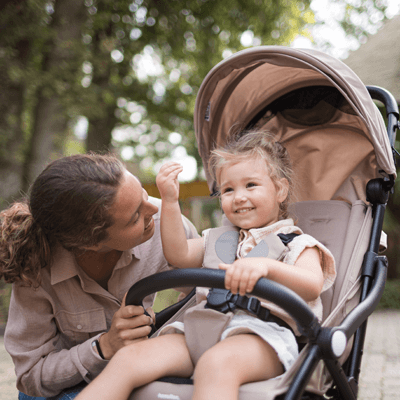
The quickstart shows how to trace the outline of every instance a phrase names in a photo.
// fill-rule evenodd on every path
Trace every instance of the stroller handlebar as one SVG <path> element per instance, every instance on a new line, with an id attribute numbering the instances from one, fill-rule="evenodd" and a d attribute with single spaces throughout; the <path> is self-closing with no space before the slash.
<path id="1" fill-rule="evenodd" d="M 144 297 L 155 292 L 176 287 L 188 287 L 195 286 L 204 287 L 225 288 L 225 271 L 212 269 L 203 268 L 201 269 L 190 269 L 166 271 L 145 278 L 134 284 L 127 293 L 126 300 L 126 305 L 142 305 L 142 301 Z M 283 309 L 296 321 L 299 331 L 304 335 L 308 337 L 315 337 L 319 330 L 320 326 L 316 316 L 301 297 L 291 290 L 282 285 L 262 277 L 256 284 L 253 291 L 247 294 L 259 297 L 274 303 Z"/>
<path id="2" fill-rule="evenodd" d="M 366 87 L 372 99 L 377 100 L 381 102 L 385 105 L 386 111 L 386 115 L 388 115 L 392 113 L 397 114 L 397 118 L 399 115 L 399 108 L 397 103 L 393 95 L 387 90 L 383 88 L 376 86 L 370 85 Z"/>
<path id="3" fill-rule="evenodd" d="M 383 88 L 376 86 L 366 86 L 367 89 L 370 95 L 373 100 L 377 100 L 384 104 L 386 112 L 387 119 L 387 133 L 389 140 L 391 146 L 394 147 L 396 136 L 396 130 L 400 129 L 399 122 L 399 108 L 397 103 L 393 95 L 387 90 Z"/>

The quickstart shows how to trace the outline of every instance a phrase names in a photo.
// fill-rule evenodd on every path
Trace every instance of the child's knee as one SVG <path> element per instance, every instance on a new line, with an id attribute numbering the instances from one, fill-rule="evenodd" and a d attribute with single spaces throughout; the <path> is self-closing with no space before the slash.
<path id="1" fill-rule="evenodd" d="M 207 350 L 200 358 L 195 368 L 195 376 L 200 374 L 204 372 L 209 376 L 220 376 L 221 374 L 225 374 L 229 375 L 231 370 L 234 369 L 235 362 L 237 362 L 237 358 L 234 352 L 228 350 L 226 347 L 214 346 Z"/>

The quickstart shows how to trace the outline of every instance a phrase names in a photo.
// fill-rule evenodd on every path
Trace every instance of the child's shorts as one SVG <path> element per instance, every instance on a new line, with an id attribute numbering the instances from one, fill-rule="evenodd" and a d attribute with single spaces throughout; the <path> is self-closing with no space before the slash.
<path id="1" fill-rule="evenodd" d="M 223 340 L 228 337 L 240 334 L 256 334 L 268 343 L 276 352 L 280 360 L 286 371 L 293 363 L 298 355 L 298 347 L 295 336 L 292 331 L 273 322 L 264 322 L 250 315 L 243 311 L 236 311 L 227 325 L 222 332 L 219 340 Z M 175 333 L 185 334 L 185 323 L 176 321 L 171 324 L 166 326 L 160 331 L 160 335 Z M 201 325 L 201 320 L 196 323 Z M 218 311 L 211 310 L 217 314 Z"/>

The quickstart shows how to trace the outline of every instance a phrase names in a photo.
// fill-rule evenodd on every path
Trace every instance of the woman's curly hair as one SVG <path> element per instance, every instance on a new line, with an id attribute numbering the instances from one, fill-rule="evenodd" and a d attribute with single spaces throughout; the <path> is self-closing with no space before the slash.
<path id="1" fill-rule="evenodd" d="M 77 248 L 94 246 L 107 238 L 107 229 L 113 222 L 109 210 L 115 199 L 116 194 L 122 180 L 125 169 L 122 163 L 115 157 L 111 155 L 87 154 L 61 158 L 48 165 L 35 181 L 31 188 L 29 199 L 15 203 L 0 213 L 0 277 L 9 283 L 20 282 L 37 287 L 40 283 L 40 272 L 43 267 L 50 265 L 53 246 L 57 243 L 70 251 Z"/>

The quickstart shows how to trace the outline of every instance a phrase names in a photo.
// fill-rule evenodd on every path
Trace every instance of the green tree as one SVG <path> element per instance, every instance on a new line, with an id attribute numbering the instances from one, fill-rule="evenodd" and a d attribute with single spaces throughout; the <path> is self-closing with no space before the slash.
<path id="1" fill-rule="evenodd" d="M 192 115 L 196 93 L 206 73 L 225 56 L 242 48 L 240 37 L 245 31 L 251 36 L 254 44 L 288 44 L 307 22 L 312 22 L 312 14 L 309 10 L 309 2 L 269 1 L 264 0 L 223 2 L 214 0 L 162 1 L 92 0 L 7 0 L 2 3 L 0 50 L 0 67 L 3 77 L 0 105 L 2 112 L 0 123 L 0 170 L 2 178 L 2 198 L 8 201 L 26 191 L 32 181 L 47 162 L 69 150 L 67 137 L 71 134 L 71 126 L 79 115 L 87 117 L 89 124 L 88 135 L 83 150 L 108 150 L 112 147 L 131 146 L 137 150 L 135 161 L 157 160 L 168 154 L 174 146 L 167 139 L 170 132 L 177 131 L 182 134 L 182 143 L 190 154 L 198 158 L 195 148 L 192 124 Z M 113 139 L 112 133 L 118 127 L 122 129 Z"/>
<path id="2" fill-rule="evenodd" d="M 298 34 L 307 35 L 307 28 L 315 22 L 309 0 L 234 0 L 230 1 L 210 0 L 163 1 L 145 0 L 4 0 L 1 5 L 0 68 L 3 78 L 0 99 L 0 169 L 3 200 L 8 201 L 21 195 L 48 161 L 63 154 L 79 151 L 116 149 L 130 159 L 144 179 L 147 171 L 152 178 L 152 167 L 155 162 L 168 156 L 179 144 L 198 161 L 199 171 L 202 166 L 195 145 L 193 127 L 193 112 L 196 93 L 202 81 L 211 68 L 227 56 L 247 46 L 280 44 L 288 46 Z M 363 15 L 374 9 L 385 9 L 379 1 L 363 0 L 358 8 L 351 5 L 349 0 L 335 0 L 339 4 L 346 4 L 346 9 Z M 71 131 L 79 116 L 84 116 L 88 122 L 88 133 L 85 142 L 79 143 Z M 352 27 L 350 11 L 344 15 L 342 23 L 347 28 Z M 176 132 L 173 140 L 169 140 L 171 132 Z"/>
<path id="3" fill-rule="evenodd" d="M 171 152 L 173 146 L 168 140 L 169 133 L 177 130 L 182 136 L 182 144 L 190 155 L 199 160 L 195 145 L 192 121 L 195 96 L 203 79 L 210 69 L 225 56 L 243 48 L 240 39 L 243 32 L 248 32 L 255 44 L 288 44 L 307 22 L 311 22 L 313 16 L 308 9 L 308 3 L 277 1 L 249 1 L 238 0 L 230 2 L 213 1 L 159 2 L 138 0 L 127 6 L 127 1 L 92 3 L 92 24 L 85 37 L 91 48 L 88 64 L 87 89 L 81 100 L 86 101 L 86 95 L 92 99 L 86 103 L 91 107 L 84 114 L 89 120 L 87 149 L 106 150 L 111 145 L 129 147 L 137 150 L 134 161 L 142 161 L 142 169 Z M 111 130 L 119 126 L 119 134 L 111 135 Z"/>
<path id="4" fill-rule="evenodd" d="M 3 112 L 0 122 L 0 140 L 2 144 L 0 151 L 0 173 L 5 183 L 2 187 L 2 199 L 7 200 L 20 195 L 20 190 L 24 191 L 55 153 L 62 154 L 61 140 L 65 134 L 69 120 L 68 95 L 74 88 L 77 76 L 81 70 L 83 51 L 78 51 L 81 42 L 82 26 L 87 11 L 82 0 L 58 0 L 54 3 L 41 0 L 16 1 L 6 0 L 2 5 L 0 20 L 2 31 L 0 38 L 0 69 L 4 78 L 1 90 L 0 106 Z"/>

